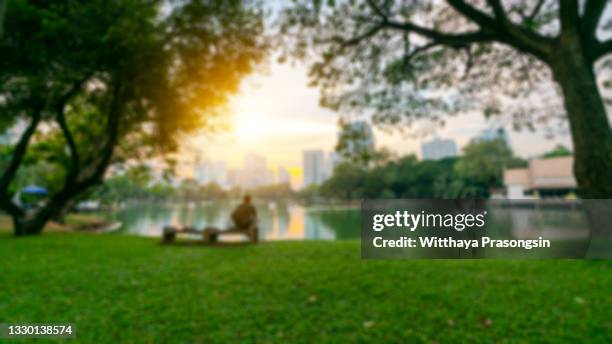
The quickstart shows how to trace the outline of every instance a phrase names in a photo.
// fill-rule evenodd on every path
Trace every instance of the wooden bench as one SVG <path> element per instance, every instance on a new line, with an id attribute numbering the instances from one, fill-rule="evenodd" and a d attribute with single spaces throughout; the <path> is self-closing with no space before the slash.
<path id="1" fill-rule="evenodd" d="M 241 234 L 246 236 L 251 243 L 258 243 L 258 229 L 257 225 L 254 225 L 245 229 L 233 227 L 223 230 L 212 227 L 208 227 L 203 230 L 198 230 L 193 227 L 185 227 L 179 228 L 171 226 L 167 226 L 163 228 L 162 239 L 163 243 L 170 243 L 174 241 L 179 234 L 197 234 L 202 235 L 202 238 L 205 243 L 217 243 L 220 236 L 228 234 Z"/>

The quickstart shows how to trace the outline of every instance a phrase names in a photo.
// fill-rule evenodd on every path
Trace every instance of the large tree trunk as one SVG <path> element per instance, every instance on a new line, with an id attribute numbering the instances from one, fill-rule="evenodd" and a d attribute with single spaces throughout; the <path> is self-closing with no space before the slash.
<path id="1" fill-rule="evenodd" d="M 39 234 L 43 231 L 45 224 L 46 226 L 47 221 L 37 214 L 31 215 L 15 215 L 11 218 L 13 219 L 14 233 L 16 236 L 20 236 L 33 235 Z"/>
<path id="2" fill-rule="evenodd" d="M 565 106 L 569 119 L 570 129 L 574 147 L 574 172 L 578 185 L 579 193 L 582 198 L 612 198 L 612 133 L 603 101 L 598 89 L 592 64 L 581 47 L 579 40 L 570 39 L 559 44 L 555 59 L 551 65 L 556 80 L 561 87 L 563 93 Z"/>
<path id="3" fill-rule="evenodd" d="M 43 230 L 46 224 L 58 214 L 59 214 L 69 200 L 70 199 L 60 199 L 56 197 L 50 199 L 48 203 L 40 209 L 20 215 L 13 215 L 14 234 L 17 236 L 36 235 L 42 233 Z"/>

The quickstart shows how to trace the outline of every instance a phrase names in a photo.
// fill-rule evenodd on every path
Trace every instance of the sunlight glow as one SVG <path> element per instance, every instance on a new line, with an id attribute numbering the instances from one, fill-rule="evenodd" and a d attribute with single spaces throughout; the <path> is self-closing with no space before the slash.
<path id="1" fill-rule="evenodd" d="M 261 128 L 263 125 L 262 121 L 265 122 L 265 118 L 261 115 L 257 113 L 253 112 L 243 112 L 235 116 L 233 126 L 234 130 L 232 131 L 239 137 L 245 137 L 252 138 L 261 135 Z"/>

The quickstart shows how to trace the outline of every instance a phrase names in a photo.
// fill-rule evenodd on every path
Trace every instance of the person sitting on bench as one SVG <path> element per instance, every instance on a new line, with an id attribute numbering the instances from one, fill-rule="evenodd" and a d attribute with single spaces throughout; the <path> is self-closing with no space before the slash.
<path id="1" fill-rule="evenodd" d="M 231 215 L 233 226 L 225 230 L 213 227 L 207 227 L 201 232 L 194 228 L 177 228 L 170 226 L 164 227 L 163 234 L 163 242 L 168 243 L 173 242 L 177 234 L 184 233 L 202 233 L 203 235 L 204 242 L 211 243 L 215 243 L 220 235 L 241 233 L 247 236 L 252 243 L 258 243 L 258 238 L 257 213 L 255 208 L 252 204 L 250 195 L 246 195 L 242 203 L 234 209 Z"/>
<path id="2" fill-rule="evenodd" d="M 226 230 L 221 230 L 214 228 L 206 228 L 204 231 L 204 241 L 210 243 L 216 243 L 219 235 L 228 234 L 241 233 L 246 234 L 252 243 L 258 243 L 257 213 L 255 208 L 252 204 L 250 195 L 246 195 L 240 205 L 235 208 L 231 214 L 233 225 L 234 226 Z"/>
<path id="3" fill-rule="evenodd" d="M 236 229 L 242 229 L 246 230 L 256 224 L 257 218 L 257 212 L 255 208 L 252 204 L 250 195 L 245 195 L 243 201 L 239 206 L 235 208 L 231 215 L 233 221 Z"/>

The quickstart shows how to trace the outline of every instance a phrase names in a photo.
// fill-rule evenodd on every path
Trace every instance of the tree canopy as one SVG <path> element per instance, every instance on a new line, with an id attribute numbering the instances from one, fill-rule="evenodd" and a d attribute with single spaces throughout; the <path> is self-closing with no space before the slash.
<path id="1" fill-rule="evenodd" d="M 286 55 L 304 59 L 309 62 L 312 85 L 319 86 L 322 104 L 344 114 L 363 114 L 382 127 L 396 128 L 423 120 L 443 125 L 447 116 L 471 110 L 481 111 L 486 116 L 505 116 L 515 128 L 533 128 L 554 119 L 569 127 L 575 149 L 575 174 L 584 197 L 612 197 L 612 136 L 605 106 L 605 86 L 609 84 L 612 46 L 610 18 L 604 23 L 604 12 L 609 2 L 596 0 L 538 0 L 448 0 L 444 1 L 368 0 L 323 1 L 317 0 L 293 0 L 283 11 L 279 24 Z"/>
<path id="2" fill-rule="evenodd" d="M 264 55 L 268 44 L 263 32 L 263 11 L 247 1 L 213 2 L 193 0 L 169 5 L 162 1 L 129 0 L 115 1 L 90 0 L 86 1 L 63 0 L 50 2 L 15 0 L 8 3 L 3 37 L 0 41 L 0 109 L 5 127 L 25 122 L 26 127 L 11 153 L 11 157 L 0 179 L 0 206 L 13 216 L 16 230 L 26 234 L 39 232 L 46 221 L 60 213 L 76 196 L 102 181 L 109 166 L 115 162 L 154 156 L 175 151 L 181 135 L 202 127 L 210 127 L 230 95 L 236 92 L 243 77 L 251 72 Z M 27 214 L 12 201 L 11 183 L 28 154 L 39 154 L 55 166 L 63 182 L 44 207 L 34 214 Z"/>

